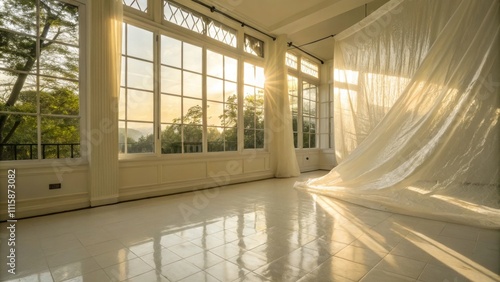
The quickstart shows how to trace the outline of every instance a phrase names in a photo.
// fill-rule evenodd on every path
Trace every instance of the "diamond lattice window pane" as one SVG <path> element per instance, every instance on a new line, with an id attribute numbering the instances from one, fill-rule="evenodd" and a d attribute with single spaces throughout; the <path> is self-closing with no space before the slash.
<path id="1" fill-rule="evenodd" d="M 123 0 L 123 4 L 127 6 L 135 9 L 139 11 L 147 13 L 148 9 L 148 0 Z"/>

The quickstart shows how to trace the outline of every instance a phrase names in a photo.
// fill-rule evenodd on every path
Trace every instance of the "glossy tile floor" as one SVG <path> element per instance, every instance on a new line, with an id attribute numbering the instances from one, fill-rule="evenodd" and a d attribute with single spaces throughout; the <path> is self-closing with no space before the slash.
<path id="1" fill-rule="evenodd" d="M 500 281 L 500 231 L 488 230 L 372 210 L 325 197 L 310 194 L 292 189 L 296 179 L 271 179 L 196 192 L 124 203 L 102 207 L 21 220 L 17 224 L 17 275 L 6 273 L 6 222 L 0 225 L 2 231 L 0 281 L 245 281 L 466 281 Z M 324 175 L 325 171 L 302 174 L 303 179 Z"/>

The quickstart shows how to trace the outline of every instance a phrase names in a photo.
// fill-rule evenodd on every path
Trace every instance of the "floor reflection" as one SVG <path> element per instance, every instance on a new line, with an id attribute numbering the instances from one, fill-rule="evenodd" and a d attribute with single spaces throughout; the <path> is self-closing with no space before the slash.
<path id="1" fill-rule="evenodd" d="M 483 229 L 377 211 L 329 198 L 295 190 L 292 184 L 298 179 L 271 179 L 262 181 L 235 185 L 220 189 L 217 194 L 186 217 L 182 209 L 193 204 L 196 195 L 188 194 L 150 199 L 94 209 L 22 220 L 17 223 L 22 231 L 19 237 L 19 268 L 16 275 L 7 275 L 5 264 L 1 266 L 0 280 L 7 281 L 289 281 L 500 281 L 500 231 Z M 301 176 L 305 178 L 322 175 L 327 172 L 314 172 Z M 0 250 L 5 253 L 5 243 Z"/>

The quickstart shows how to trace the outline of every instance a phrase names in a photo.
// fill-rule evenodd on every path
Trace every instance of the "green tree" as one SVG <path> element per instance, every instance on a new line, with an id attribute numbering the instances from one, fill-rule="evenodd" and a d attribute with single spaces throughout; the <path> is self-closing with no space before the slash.
<path id="1" fill-rule="evenodd" d="M 3 145 L 8 144 L 14 144 L 22 142 L 37 142 L 36 134 L 24 134 L 29 130 L 36 132 L 37 125 L 35 116 L 22 115 L 22 113 L 37 113 L 37 84 L 40 101 L 40 109 L 42 114 L 77 114 L 79 107 L 77 85 L 69 80 L 78 80 L 78 42 L 78 7 L 54 0 L 3 0 L 0 4 L 0 83 L 0 115 L 0 160 L 6 160 L 9 148 Z M 49 143 L 64 142 L 62 143 L 79 142 L 79 137 L 74 139 L 78 121 L 74 119 L 42 118 L 42 139 Z M 47 77 L 36 76 L 40 74 Z M 63 79 L 54 79 L 58 77 Z"/>

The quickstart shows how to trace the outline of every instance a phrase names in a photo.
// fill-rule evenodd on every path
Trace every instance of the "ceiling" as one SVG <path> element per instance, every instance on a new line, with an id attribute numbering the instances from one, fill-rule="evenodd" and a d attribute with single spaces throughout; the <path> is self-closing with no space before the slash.
<path id="1" fill-rule="evenodd" d="M 204 3 L 214 6 L 218 9 L 242 21 L 274 36 L 284 34 L 288 36 L 288 42 L 292 42 L 297 47 L 331 35 L 337 34 L 356 23 L 388 1 L 386 0 L 272 0 L 205 0 Z M 300 48 L 324 61 L 332 59 L 333 53 L 333 37 L 318 42 L 300 47 Z"/>

